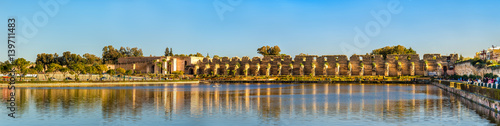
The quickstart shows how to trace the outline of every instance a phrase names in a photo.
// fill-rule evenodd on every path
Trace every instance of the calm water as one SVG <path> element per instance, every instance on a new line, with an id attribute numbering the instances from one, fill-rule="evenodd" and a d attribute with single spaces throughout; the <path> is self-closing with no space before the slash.
<path id="1" fill-rule="evenodd" d="M 7 89 L 2 89 L 2 101 L 0 125 L 132 125 L 273 125 L 469 125 L 484 125 L 495 124 L 486 114 L 481 115 L 477 106 L 471 107 L 471 103 L 464 104 L 463 100 L 431 85 L 395 84 L 281 84 L 222 84 L 218 86 L 206 84 L 163 84 L 161 85 L 143 85 L 120 87 L 89 87 L 67 88 L 24 88 L 16 90 L 17 110 L 17 118 L 13 119 L 7 116 Z"/>

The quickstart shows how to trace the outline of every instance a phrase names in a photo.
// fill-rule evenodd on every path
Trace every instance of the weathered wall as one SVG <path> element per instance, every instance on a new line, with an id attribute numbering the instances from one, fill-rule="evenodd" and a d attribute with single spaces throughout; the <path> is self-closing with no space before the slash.
<path id="1" fill-rule="evenodd" d="M 114 68 L 123 68 L 126 70 L 132 70 L 136 72 L 145 73 L 163 73 L 177 71 L 183 71 L 186 73 L 191 74 L 193 73 L 189 73 L 189 70 L 193 70 L 194 64 L 198 64 L 201 62 L 205 62 L 202 60 L 213 60 L 211 59 L 205 59 L 202 57 L 191 57 L 165 56 L 161 56 L 159 57 L 129 57 L 119 58 L 117 64 L 114 64 Z M 161 62 L 161 65 L 157 64 Z M 202 68 L 204 67 L 200 67 L 197 69 Z"/>
<path id="2" fill-rule="evenodd" d="M 289 56 L 275 56 L 255 57 L 251 58 L 247 57 L 240 58 L 236 57 L 231 58 L 225 57 L 221 59 L 217 58 L 216 59 L 206 58 L 198 62 L 199 68 L 197 74 L 205 74 L 232 75 L 232 74 L 253 76 L 258 75 L 345 75 L 349 76 L 384 75 L 388 72 L 388 76 L 410 75 L 425 75 L 429 72 L 435 72 L 443 74 L 443 68 L 452 65 L 458 59 L 458 55 L 454 54 L 447 56 L 442 56 L 439 54 L 424 54 L 424 59 L 420 59 L 419 54 L 406 54 L 404 55 L 388 55 L 385 60 L 381 55 L 353 55 L 349 57 L 345 55 L 325 55 L 321 56 L 313 55 L 296 55 L 294 59 Z M 220 64 L 216 71 L 228 71 L 223 67 L 226 63 L 230 72 L 219 72 L 215 73 L 207 72 L 202 72 L 206 69 L 206 71 L 214 71 L 215 64 Z M 447 63 L 447 58 L 450 57 L 450 64 Z M 441 64 L 441 69 L 438 64 Z M 206 68 L 205 67 L 205 66 L 211 66 Z"/>

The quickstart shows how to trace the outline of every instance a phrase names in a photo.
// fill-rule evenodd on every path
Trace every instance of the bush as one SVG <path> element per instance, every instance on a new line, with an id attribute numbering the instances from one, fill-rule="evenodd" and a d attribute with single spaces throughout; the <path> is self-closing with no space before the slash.
<path id="1" fill-rule="evenodd" d="M 498 76 L 499 75 L 495 75 L 492 73 L 488 73 L 483 76 L 486 78 L 491 78 L 489 79 L 493 78 L 497 78 Z"/>

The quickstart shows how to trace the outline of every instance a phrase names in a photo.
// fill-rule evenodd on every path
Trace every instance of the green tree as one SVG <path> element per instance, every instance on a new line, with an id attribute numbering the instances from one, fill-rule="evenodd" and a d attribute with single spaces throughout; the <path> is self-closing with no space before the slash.
<path id="1" fill-rule="evenodd" d="M 125 74 L 126 72 L 126 76 L 127 75 L 131 76 L 133 73 L 133 71 L 131 70 L 126 70 Z"/>
<path id="2" fill-rule="evenodd" d="M 168 68 L 164 68 L 162 64 L 161 66 L 162 67 L 162 75 L 164 72 L 163 71 L 166 71 L 167 69 Z M 164 63 L 168 61 L 166 59 L 162 59 L 163 64 Z M 167 62 L 167 64 L 168 64 L 168 63 Z M 167 65 L 167 67 L 168 67 L 168 66 Z M 168 72 L 167 73 L 168 75 Z"/>
<path id="3" fill-rule="evenodd" d="M 69 65 L 71 66 L 70 69 L 71 70 L 75 72 L 75 80 L 79 80 L 79 75 L 83 73 L 85 73 L 85 68 L 84 64 L 80 63 L 77 63 Z"/>
<path id="4" fill-rule="evenodd" d="M 112 69 L 111 69 L 106 72 L 106 73 L 110 75 L 111 76 L 112 76 L 116 74 L 116 71 Z"/>
<path id="5" fill-rule="evenodd" d="M 268 46 L 262 46 L 262 47 L 257 49 L 257 52 L 262 55 L 264 56 L 271 55 L 280 55 L 281 50 L 280 50 L 279 46 L 275 45 L 277 46 L 272 47 Z"/>
<path id="6" fill-rule="evenodd" d="M 281 50 L 280 50 L 279 46 L 275 45 L 275 46 L 271 48 L 270 53 L 270 55 L 280 55 Z"/>
<path id="7" fill-rule="evenodd" d="M 168 47 L 166 47 L 164 54 L 164 56 L 170 56 L 170 51 Z"/>
<path id="8" fill-rule="evenodd" d="M 90 80 L 92 80 L 92 75 L 96 73 L 97 70 L 96 69 L 94 66 L 85 66 L 84 68 L 86 73 L 89 74 L 90 74 Z"/>
<path id="9" fill-rule="evenodd" d="M 121 53 L 116 49 L 113 46 L 109 45 L 110 46 L 106 46 L 101 50 L 103 51 L 102 58 L 104 63 L 116 63 L 118 58 L 122 57 Z"/>
<path id="10" fill-rule="evenodd" d="M 197 52 L 196 54 L 189 54 L 188 56 L 202 57 L 204 57 L 201 53 Z"/>
<path id="11" fill-rule="evenodd" d="M 489 79 L 493 78 L 497 78 L 499 76 L 492 73 L 487 73 L 483 75 L 485 76 L 484 77 Z"/>
<path id="12" fill-rule="evenodd" d="M 94 64 L 94 66 L 96 69 L 97 73 L 102 74 L 102 73 L 107 71 L 108 69 L 106 65 L 98 64 Z"/>
<path id="13" fill-rule="evenodd" d="M 34 69 L 37 73 L 37 77 L 39 77 L 39 73 L 41 72 L 45 72 L 42 64 L 36 64 L 34 68 Z"/>
<path id="14" fill-rule="evenodd" d="M 156 62 L 156 65 L 159 67 L 160 71 L 159 69 L 160 73 L 160 78 L 162 74 L 163 76 L 163 69 L 162 62 Z M 164 58 L 163 60 L 165 60 Z M 127 70 L 127 72 L 128 72 L 128 71 Z"/>
<path id="15" fill-rule="evenodd" d="M 63 65 L 67 65 L 75 63 L 86 62 L 84 61 L 85 59 L 81 57 L 81 56 L 77 54 L 73 54 L 69 51 L 65 51 L 67 52 L 64 52 L 62 57 L 56 57 L 56 58 L 58 62 L 57 64 Z"/>
<path id="16" fill-rule="evenodd" d="M 126 70 L 122 68 L 117 68 L 116 70 L 117 74 L 122 75 L 122 76 L 126 74 Z"/>
<path id="17" fill-rule="evenodd" d="M 103 77 L 103 73 L 107 71 L 107 66 L 106 65 L 94 64 L 93 63 L 94 70 L 95 68 L 95 73 L 99 74 L 99 77 L 102 78 Z"/>
<path id="18" fill-rule="evenodd" d="M 29 69 L 27 67 L 30 63 L 31 62 L 27 61 L 23 58 L 19 58 L 15 60 L 14 61 L 14 65 L 18 71 L 21 71 L 25 69 Z"/>
<path id="19" fill-rule="evenodd" d="M 142 57 L 143 55 L 142 49 L 140 49 L 136 47 L 132 48 L 128 47 L 120 47 L 120 49 L 119 50 L 114 48 L 113 46 L 109 45 L 110 46 L 106 46 L 101 50 L 103 51 L 102 58 L 103 62 L 106 63 L 117 63 L 117 59 L 123 57 Z"/>
<path id="20" fill-rule="evenodd" d="M 269 55 L 269 51 L 267 51 L 271 49 L 270 48 L 269 46 L 262 46 L 262 47 L 257 49 L 257 52 L 262 55 L 264 56 Z"/>
<path id="21" fill-rule="evenodd" d="M 132 48 L 131 47 L 130 52 L 132 57 L 143 57 L 143 54 L 142 49 L 140 49 L 136 47 Z"/>
<path id="22" fill-rule="evenodd" d="M 31 63 L 28 61 L 27 61 L 23 58 L 19 58 L 15 60 L 14 61 L 14 66 L 15 66 L 17 70 L 17 74 L 18 73 L 25 75 L 28 73 L 28 69 L 30 68 L 26 67 Z M 22 78 L 21 79 L 22 81 Z"/>
<path id="23" fill-rule="evenodd" d="M 100 58 L 93 54 L 92 54 L 87 53 L 83 55 L 85 64 L 89 64 L 102 63 L 102 62 L 101 58 Z"/>
<path id="24" fill-rule="evenodd" d="M 391 46 L 393 47 L 388 46 L 381 48 L 373 50 L 372 51 L 371 55 L 383 55 L 384 59 L 386 59 L 387 55 L 390 54 L 416 54 L 416 51 L 411 48 L 411 46 L 408 50 L 406 47 L 399 45 L 395 46 Z"/>
<path id="25" fill-rule="evenodd" d="M 51 76 L 54 77 L 56 72 L 57 72 L 63 67 L 61 65 L 54 63 L 50 63 L 52 64 L 48 65 L 48 67 L 46 71 L 46 72 L 54 74 Z"/>
<path id="26" fill-rule="evenodd" d="M 58 57 L 52 54 L 48 54 L 42 53 L 40 54 L 38 54 L 36 60 L 36 64 L 40 64 L 44 66 L 42 67 L 45 67 L 52 63 L 57 63 L 57 62 L 56 58 Z"/>
<path id="27" fill-rule="evenodd" d="M 0 71 L 3 73 L 7 73 L 12 70 L 13 66 L 8 60 L 2 63 L 0 61 Z"/>
<path id="28" fill-rule="evenodd" d="M 62 67 L 62 69 L 61 67 L 59 71 L 63 73 L 64 78 L 66 78 L 66 73 L 69 72 L 69 68 L 65 67 Z"/>

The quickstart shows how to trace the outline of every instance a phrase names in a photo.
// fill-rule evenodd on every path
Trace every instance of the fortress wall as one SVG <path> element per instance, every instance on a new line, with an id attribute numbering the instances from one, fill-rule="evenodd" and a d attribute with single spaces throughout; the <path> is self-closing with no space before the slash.
<path id="1" fill-rule="evenodd" d="M 241 62 L 240 64 L 241 59 L 238 57 L 233 57 L 232 59 L 231 57 L 231 62 L 229 64 L 229 70 L 231 71 L 227 72 L 231 75 L 241 75 Z"/>
<path id="2" fill-rule="evenodd" d="M 382 55 L 374 55 L 370 58 L 372 61 L 373 62 L 368 64 L 368 65 L 370 69 L 371 73 L 366 75 L 384 75 L 385 68 L 384 66 L 385 60 L 384 60 Z M 367 65 L 366 63 L 365 66 Z M 375 63 L 375 67 L 374 65 Z"/>
<path id="3" fill-rule="evenodd" d="M 260 73 L 260 66 L 261 58 L 257 57 L 253 57 L 252 60 L 251 64 L 250 65 L 249 75 L 254 75 L 254 76 L 258 75 L 262 75 Z"/>
<path id="4" fill-rule="evenodd" d="M 352 68 L 351 69 L 351 75 L 360 75 L 361 71 L 361 67 L 360 69 L 361 64 L 359 63 L 362 63 L 362 59 L 359 58 L 363 58 L 359 55 L 352 55 L 350 58 L 349 63 L 350 63 Z"/>
<path id="5" fill-rule="evenodd" d="M 247 64 L 248 68 L 246 71 L 248 76 L 262 75 L 266 75 L 268 66 L 270 66 L 269 75 L 313 75 L 336 75 L 337 67 L 337 63 L 339 66 L 339 75 L 349 75 L 349 71 L 352 76 L 358 76 L 385 75 L 386 71 L 386 65 L 389 65 L 389 76 L 396 76 L 401 75 L 406 76 L 414 74 L 415 75 L 424 75 L 425 71 L 425 59 L 428 63 L 428 72 L 439 72 L 443 73 L 443 69 L 438 69 L 438 63 L 441 63 L 443 67 L 451 65 L 458 59 L 458 55 L 454 54 L 447 56 L 442 56 L 439 54 L 424 54 L 424 59 L 419 59 L 419 54 L 405 54 L 401 55 L 387 55 L 386 60 L 380 55 L 353 55 L 348 58 L 346 55 L 325 55 L 321 56 L 313 55 L 297 55 L 293 58 L 289 56 L 276 56 L 252 57 L 254 58 L 245 57 L 241 58 L 235 57 L 230 58 L 226 57 L 210 59 L 212 58 L 205 58 L 199 62 L 199 74 L 208 73 L 202 71 L 207 67 L 211 72 L 218 65 L 217 74 L 222 75 L 227 71 L 226 64 L 227 64 L 230 71 L 228 74 L 232 75 L 234 70 L 236 70 L 236 75 L 245 75 L 245 67 Z M 448 57 L 450 57 L 450 64 L 447 64 Z M 348 68 L 349 63 L 351 66 L 351 72 Z M 400 64 L 401 69 L 397 69 Z M 303 68 L 300 67 L 302 63 Z M 363 68 L 361 67 L 363 63 Z"/>
<path id="6" fill-rule="evenodd" d="M 135 63 L 135 71 L 138 72 L 145 73 L 149 73 L 153 72 L 153 68 L 149 66 L 152 66 L 153 64 L 154 63 L 143 62 L 141 63 Z M 122 68 L 126 70 L 134 70 L 134 67 L 133 69 L 134 64 L 117 64 L 116 63 L 115 68 Z M 155 68 L 154 72 L 157 72 L 158 68 Z"/>
<path id="7" fill-rule="evenodd" d="M 360 65 L 362 62 L 364 66 L 363 69 L 361 69 L 361 67 L 359 68 L 361 73 L 362 72 L 363 72 L 363 75 L 372 75 L 372 65 L 371 65 L 374 59 L 373 58 L 371 55 L 358 55 L 360 56 L 362 60 L 360 61 Z M 362 71 L 360 70 L 364 70 Z"/>

